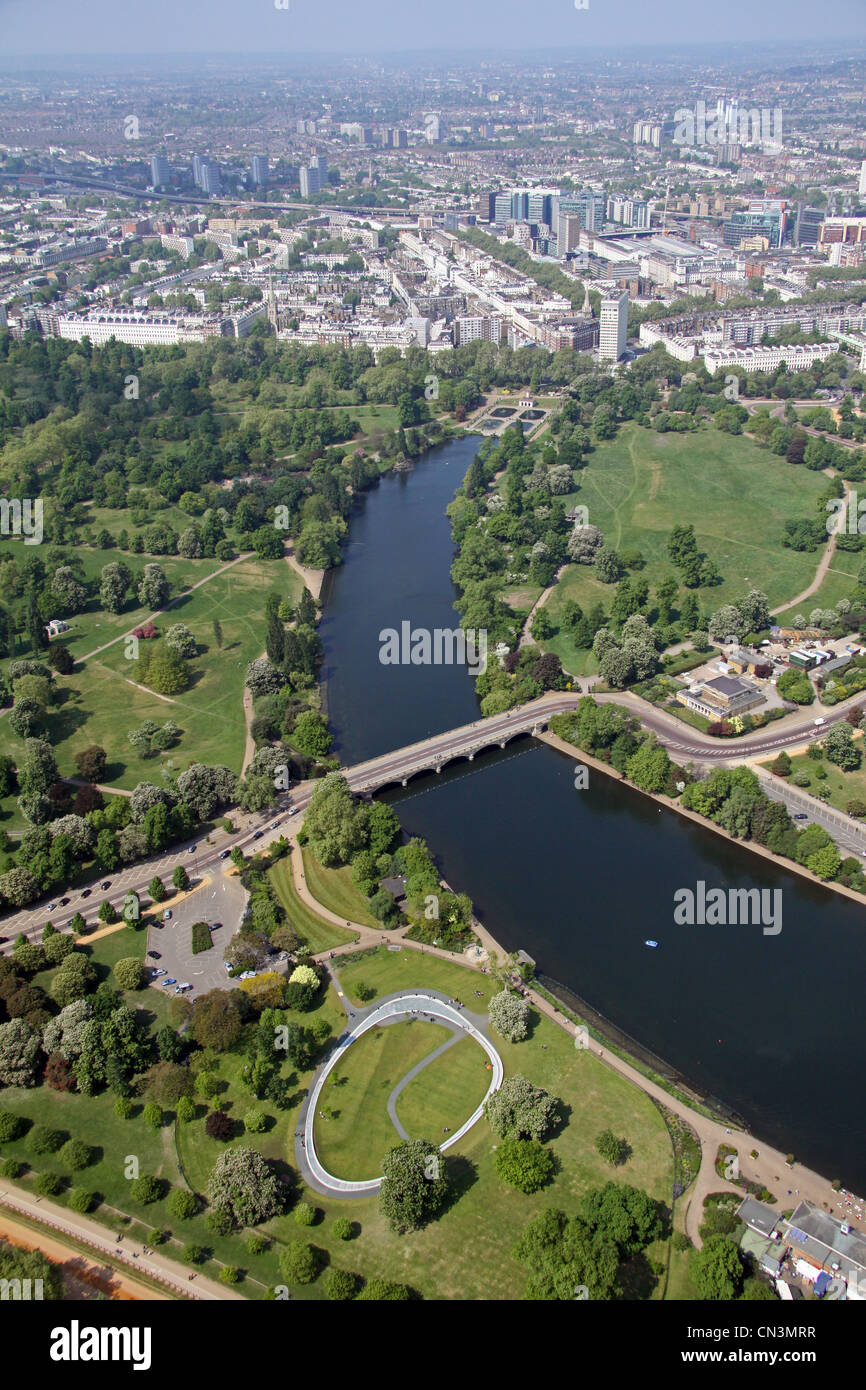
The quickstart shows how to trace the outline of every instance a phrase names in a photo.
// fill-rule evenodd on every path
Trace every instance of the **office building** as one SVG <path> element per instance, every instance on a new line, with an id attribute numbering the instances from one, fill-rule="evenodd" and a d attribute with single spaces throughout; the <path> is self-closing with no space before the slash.
<path id="1" fill-rule="evenodd" d="M 559 214 L 568 213 L 576 214 L 580 220 L 580 229 L 592 232 L 601 231 L 605 222 L 606 200 L 604 194 L 588 189 L 579 194 L 562 196 L 559 200 Z"/>
<path id="2" fill-rule="evenodd" d="M 797 246 L 816 246 L 824 220 L 824 212 L 818 209 L 805 207 L 800 202 L 795 226 L 794 239 Z"/>
<path id="3" fill-rule="evenodd" d="M 627 339 L 629 298 L 627 290 L 617 295 L 606 296 L 602 299 L 599 324 L 599 355 L 602 360 L 617 361 L 622 357 L 625 351 Z"/>
<path id="4" fill-rule="evenodd" d="M 740 247 L 742 241 L 756 236 L 766 238 L 769 247 L 775 249 L 780 247 L 784 233 L 785 219 L 784 211 L 767 210 L 732 213 L 729 221 L 724 224 L 724 241 L 726 245 L 736 249 Z"/>
<path id="5" fill-rule="evenodd" d="M 575 213 L 568 213 L 560 210 L 557 220 L 557 250 L 559 255 L 563 256 L 578 249 L 581 228 L 580 217 Z"/>
<path id="6" fill-rule="evenodd" d="M 154 188 L 166 187 L 169 184 L 171 176 L 171 171 L 169 163 L 166 157 L 162 155 L 156 155 L 151 158 L 151 181 Z"/>

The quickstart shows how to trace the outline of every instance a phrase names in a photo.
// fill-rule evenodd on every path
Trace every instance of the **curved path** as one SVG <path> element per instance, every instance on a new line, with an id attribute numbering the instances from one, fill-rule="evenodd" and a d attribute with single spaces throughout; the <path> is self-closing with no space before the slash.
<path id="1" fill-rule="evenodd" d="M 503 1083 L 503 1066 L 499 1053 L 480 1028 L 470 1021 L 465 1012 L 455 1008 L 442 996 L 432 991 L 402 991 L 363 1011 L 348 1011 L 354 1021 L 315 1076 L 302 1109 L 295 1141 L 295 1155 L 301 1173 L 308 1185 L 325 1196 L 352 1198 L 375 1195 L 384 1178 L 360 1181 L 341 1179 L 330 1174 L 321 1163 L 315 1148 L 314 1125 L 317 1103 L 327 1077 L 353 1043 L 371 1028 L 387 1020 L 406 1015 L 420 1014 L 433 1017 L 459 1029 L 477 1042 L 491 1059 L 492 1079 L 483 1101 L 461 1127 L 439 1147 L 443 1151 L 455 1144 L 472 1128 L 481 1116 L 485 1101 Z"/>
<path id="2" fill-rule="evenodd" d="M 844 529 L 847 521 L 849 500 L 852 490 L 849 484 L 844 482 L 844 506 L 837 516 L 836 525 L 832 531 L 823 556 L 818 566 L 813 581 L 805 590 L 786 603 L 770 610 L 770 615 L 775 616 L 799 604 L 817 592 L 825 578 L 836 550 L 838 536 Z"/>
<path id="3" fill-rule="evenodd" d="M 396 1112 L 396 1103 L 400 1095 L 412 1080 L 432 1062 L 460 1040 L 462 1030 L 455 1030 L 453 1036 L 419 1061 L 397 1084 L 392 1091 L 387 1100 L 387 1111 L 395 1128 L 402 1139 L 407 1140 L 411 1137 L 405 1129 Z"/>

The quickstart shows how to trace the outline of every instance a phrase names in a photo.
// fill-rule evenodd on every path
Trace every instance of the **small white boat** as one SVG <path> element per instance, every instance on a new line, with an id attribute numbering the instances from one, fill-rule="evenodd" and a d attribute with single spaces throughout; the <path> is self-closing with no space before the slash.
<path id="1" fill-rule="evenodd" d="M 659 943 L 653 939 L 646 939 L 644 944 L 648 947 L 653 948 L 657 948 Z"/>

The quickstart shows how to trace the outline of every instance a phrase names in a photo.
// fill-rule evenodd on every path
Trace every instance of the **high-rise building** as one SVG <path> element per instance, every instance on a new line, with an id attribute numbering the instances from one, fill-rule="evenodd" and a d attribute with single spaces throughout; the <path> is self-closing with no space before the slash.
<path id="1" fill-rule="evenodd" d="M 253 184 L 258 187 L 267 183 L 268 175 L 268 160 L 267 156 L 257 155 L 253 157 L 251 167 L 251 175 Z"/>
<path id="2" fill-rule="evenodd" d="M 524 221 L 528 219 L 529 207 L 529 194 L 525 191 L 517 190 L 512 192 L 511 197 L 510 219 L 516 221 Z"/>
<path id="3" fill-rule="evenodd" d="M 310 197 L 319 192 L 321 188 L 319 168 L 312 162 L 310 166 L 301 166 L 299 173 L 301 197 Z"/>
<path id="4" fill-rule="evenodd" d="M 204 161 L 198 154 L 193 156 L 192 165 L 193 180 L 197 187 L 201 187 L 202 181 L 202 169 Z"/>
<path id="5" fill-rule="evenodd" d="M 210 196 L 219 196 L 222 191 L 221 175 L 219 165 L 212 161 L 203 161 L 201 168 L 201 189 Z"/>
<path id="6" fill-rule="evenodd" d="M 477 215 L 481 220 L 491 222 L 495 221 L 496 211 L 495 213 L 496 195 L 492 193 L 484 193 L 479 196 L 477 208 Z"/>
<path id="7" fill-rule="evenodd" d="M 797 245 L 817 246 L 820 230 L 824 220 L 824 212 L 819 209 L 804 207 L 801 203 L 799 204 L 794 236 L 794 240 Z"/>
<path id="8" fill-rule="evenodd" d="M 552 197 L 550 193 L 538 192 L 530 192 L 528 196 L 528 220 L 533 223 L 541 224 L 552 227 L 552 219 L 551 207 Z"/>
<path id="9" fill-rule="evenodd" d="M 606 201 L 604 194 L 587 188 L 579 194 L 561 196 L 559 200 L 559 212 L 576 214 L 580 220 L 581 229 L 594 232 L 602 229 L 604 224 Z"/>
<path id="10" fill-rule="evenodd" d="M 503 226 L 512 218 L 512 198 L 510 194 L 496 194 L 494 202 L 494 220 L 497 226 Z"/>
<path id="11" fill-rule="evenodd" d="M 432 114 L 425 117 L 425 135 L 427 142 L 431 144 L 438 143 L 441 139 L 441 121 L 438 115 Z"/>
<path id="12" fill-rule="evenodd" d="M 169 184 L 171 176 L 171 169 L 168 161 L 166 157 L 162 155 L 154 155 L 151 159 L 151 181 L 154 188 L 166 187 Z"/>
<path id="13" fill-rule="evenodd" d="M 564 212 L 560 210 L 557 220 L 557 252 L 561 256 L 578 249 L 581 225 L 579 216 L 575 213 Z"/>
<path id="14" fill-rule="evenodd" d="M 599 324 L 599 355 L 602 360 L 618 361 L 625 352 L 627 337 L 629 296 L 627 290 L 617 295 L 606 296 L 602 299 Z"/>
<path id="15" fill-rule="evenodd" d="M 861 199 L 866 197 L 866 159 L 861 164 L 858 188 L 858 195 Z"/>

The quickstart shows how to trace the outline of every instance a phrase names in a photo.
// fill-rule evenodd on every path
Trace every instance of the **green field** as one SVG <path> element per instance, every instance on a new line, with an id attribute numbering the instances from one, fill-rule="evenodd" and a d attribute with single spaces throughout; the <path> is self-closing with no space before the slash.
<path id="1" fill-rule="evenodd" d="M 290 857 L 285 857 L 269 870 L 269 875 L 282 905 L 286 911 L 290 923 L 303 938 L 313 953 L 324 951 L 357 939 L 357 933 L 333 924 L 313 911 L 299 896 L 294 885 Z"/>
<path id="2" fill-rule="evenodd" d="M 471 1037 L 464 1037 L 424 1068 L 402 1091 L 396 1102 L 396 1112 L 404 1128 L 411 1138 L 432 1137 L 445 1137 L 443 1131 L 445 1124 L 454 1132 L 474 1112 L 485 1096 L 491 1080 L 491 1065 L 482 1048 Z"/>
<path id="3" fill-rule="evenodd" d="M 279 560 L 266 561 L 245 559 L 179 601 L 156 625 L 163 632 L 174 622 L 185 622 L 198 641 L 200 654 L 189 663 L 193 681 L 184 693 L 163 698 L 133 685 L 133 663 L 125 657 L 125 642 L 119 641 L 57 681 L 60 690 L 68 694 L 64 703 L 51 711 L 46 724 L 62 776 L 76 776 L 74 754 L 92 743 L 105 747 L 109 759 L 108 776 L 111 783 L 130 790 L 141 780 L 159 781 L 162 768 L 180 770 L 193 761 L 226 765 L 239 773 L 243 757 L 245 729 L 242 701 L 246 665 L 264 650 L 264 601 L 274 591 L 297 602 L 303 581 L 290 566 Z M 161 723 L 173 718 L 183 732 L 176 748 L 148 759 L 139 758 L 126 739 L 126 732 L 149 718 Z M 144 613 L 138 610 L 104 622 L 106 631 L 91 633 L 87 644 L 111 641 L 118 631 L 126 633 Z M 6 720 L 0 720 L 0 751 L 15 757 L 21 744 Z M 212 626 L 215 619 L 222 625 L 222 648 L 216 646 Z"/>
<path id="4" fill-rule="evenodd" d="M 693 523 L 699 547 L 719 567 L 724 583 L 698 592 L 703 609 L 711 611 L 742 596 L 751 586 L 767 592 L 772 608 L 809 587 L 821 557 L 820 552 L 798 552 L 782 547 L 784 522 L 813 517 L 817 498 L 827 485 L 818 473 L 793 467 L 745 438 L 710 429 L 686 435 L 659 434 L 630 422 L 621 426 L 616 439 L 596 445 L 579 477 L 581 489 L 569 499 L 588 507 L 589 521 L 603 531 L 606 544 L 618 550 L 639 549 L 648 563 L 641 574 L 652 586 L 675 571 L 665 552 L 672 525 Z M 614 588 L 595 579 L 591 566 L 573 565 L 567 568 L 546 607 L 555 623 L 563 601 L 573 599 L 586 611 L 598 602 L 608 608 Z M 596 669 L 590 653 L 578 653 L 569 638 L 559 634 L 543 645 L 560 656 L 568 670 L 578 675 Z"/>
<path id="5" fill-rule="evenodd" d="M 392 1091 L 413 1066 L 449 1039 L 451 1030 L 443 1026 L 420 1021 L 408 1021 L 372 1028 L 357 1040 L 325 1083 L 319 1098 L 315 1120 L 316 1149 L 325 1168 L 335 1176 L 354 1181 L 381 1176 L 383 1156 L 400 1138 L 388 1114 L 387 1102 Z"/>
<path id="6" fill-rule="evenodd" d="M 307 885 L 314 897 L 325 908 L 343 918 L 375 929 L 382 924 L 368 911 L 367 900 L 354 883 L 349 865 L 336 869 L 324 868 L 309 850 L 305 848 L 302 852 L 304 872 Z"/>
<path id="7" fill-rule="evenodd" d="M 615 1176 L 669 1201 L 674 1159 L 663 1118 L 649 1099 L 587 1052 L 575 1050 L 571 1037 L 542 1017 L 527 1040 L 515 1045 L 496 1039 L 507 1074 L 522 1073 L 563 1100 L 568 1121 L 549 1142 L 560 1168 L 549 1187 L 528 1197 L 505 1187 L 493 1171 L 493 1138 L 483 1120 L 446 1155 L 445 1172 L 454 1186 L 455 1200 L 434 1224 L 408 1237 L 392 1234 L 373 1197 L 349 1202 L 295 1189 L 320 1212 L 317 1224 L 304 1232 L 289 1211 L 260 1228 L 274 1243 L 264 1254 L 252 1256 L 246 1251 L 246 1232 L 220 1237 L 209 1231 L 203 1214 L 181 1223 L 168 1216 L 164 1199 L 142 1209 L 131 1201 L 124 1163 L 130 1153 L 138 1157 L 141 1171 L 202 1191 L 223 1145 L 205 1135 L 203 1105 L 190 1125 L 174 1127 L 169 1111 L 164 1129 L 149 1130 L 138 1113 L 126 1122 L 116 1119 L 111 1093 L 89 1097 L 37 1088 L 0 1090 L 0 1106 L 73 1133 L 98 1149 L 98 1161 L 75 1179 L 81 1185 L 100 1194 L 107 1204 L 92 1213 L 112 1230 L 123 1228 L 140 1240 L 156 1225 L 173 1233 L 165 1252 L 178 1259 L 184 1243 L 197 1242 L 216 1260 L 238 1266 L 246 1276 L 238 1289 L 254 1299 L 279 1282 L 278 1255 L 283 1242 L 301 1237 L 321 1252 L 322 1264 L 407 1283 L 427 1299 L 520 1299 L 525 1285 L 525 1272 L 509 1255 L 514 1238 L 531 1217 L 548 1205 L 572 1212 L 582 1193 L 613 1176 L 595 1150 L 595 1136 L 606 1127 L 627 1139 L 633 1154 Z M 212 1103 L 238 1121 L 254 1103 L 267 1114 L 269 1127 L 262 1133 L 244 1134 L 240 1125 L 231 1143 L 251 1145 L 284 1168 L 294 1170 L 294 1130 L 311 1074 L 283 1070 L 290 1091 L 286 1108 L 254 1100 L 243 1082 L 244 1052 L 241 1048 L 218 1057 L 215 1069 L 223 1087 Z M 471 991 L 491 988 L 489 978 L 458 964 L 407 951 L 379 953 L 347 965 L 340 978 L 345 989 L 352 979 L 365 978 L 384 994 L 409 986 L 438 988 L 482 1012 Z M 323 1016 L 339 1034 L 346 1020 L 331 989 L 311 1013 L 290 1016 L 302 1024 Z M 133 953 L 123 932 L 93 944 L 98 956 Z M 290 1287 L 293 1301 L 325 1298 L 323 1277 L 308 1285 Z M 348 1216 L 355 1224 L 355 1239 L 343 1243 L 332 1233 L 335 1218 Z M 27 1136 L 2 1147 L 2 1153 L 28 1159 Z M 335 1110 L 354 1104 L 348 1085 L 336 1088 Z M 364 1143 L 370 1113 L 362 1109 L 354 1140 Z M 646 1253 L 652 1260 L 666 1261 L 666 1244 L 660 1241 Z M 56 1157 L 32 1159 L 35 1168 L 60 1170 Z M 460 1043 L 430 1065 L 431 1082 L 439 1064 L 462 1047 Z M 433 1037 L 435 1024 L 412 1026 Z M 209 1263 L 204 1270 L 214 1277 L 218 1269 Z M 381 1086 L 382 1109 L 388 1096 Z"/>

